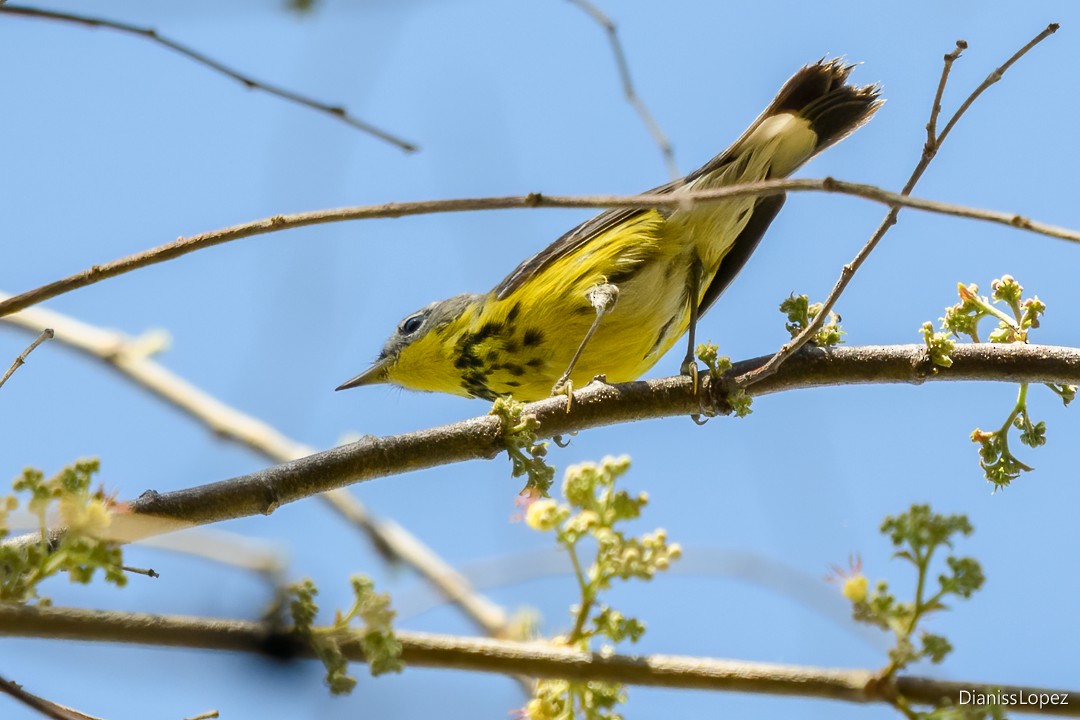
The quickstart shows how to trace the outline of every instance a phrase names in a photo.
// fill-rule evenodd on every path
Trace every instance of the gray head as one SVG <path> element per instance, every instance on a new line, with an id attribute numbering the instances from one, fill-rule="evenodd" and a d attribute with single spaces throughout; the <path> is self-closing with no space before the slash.
<path id="1" fill-rule="evenodd" d="M 459 383 L 451 363 L 449 370 L 441 366 L 449 355 L 442 346 L 447 329 L 464 315 L 466 310 L 481 303 L 485 296 L 477 294 L 464 294 L 433 303 L 403 318 L 387 341 L 376 359 L 368 369 L 335 389 L 340 390 L 372 384 L 390 383 L 413 389 L 454 392 Z"/>

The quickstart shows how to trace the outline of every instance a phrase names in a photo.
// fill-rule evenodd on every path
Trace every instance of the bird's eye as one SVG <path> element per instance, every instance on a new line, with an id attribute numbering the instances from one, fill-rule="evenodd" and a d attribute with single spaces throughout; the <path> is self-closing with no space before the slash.
<path id="1" fill-rule="evenodd" d="M 425 319 L 423 314 L 417 314 L 407 318 L 407 319 L 402 322 L 400 329 L 401 334 L 408 335 L 413 333 L 420 329 Z"/>

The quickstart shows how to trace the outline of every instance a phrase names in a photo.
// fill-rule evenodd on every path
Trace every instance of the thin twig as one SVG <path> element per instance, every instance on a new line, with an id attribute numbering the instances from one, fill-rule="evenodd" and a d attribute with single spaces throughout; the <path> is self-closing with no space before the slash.
<path id="1" fill-rule="evenodd" d="M 992 72 L 960 106 L 937 138 L 937 144 L 940 145 L 949 134 L 959 120 L 979 96 L 991 86 L 1001 80 L 1004 74 L 1020 59 L 1041 42 L 1057 31 L 1060 27 L 1058 23 L 1051 23 L 1040 33 L 1014 54 L 1001 66 Z"/>
<path id="2" fill-rule="evenodd" d="M 1056 695 L 1061 704 L 1009 705 L 1008 710 L 1064 716 L 1080 716 L 1080 693 L 1066 690 L 970 682 L 944 682 L 918 676 L 879 680 L 873 671 L 858 669 L 833 669 L 669 655 L 634 656 L 583 652 L 542 642 L 516 642 L 399 631 L 395 634 L 402 647 L 402 659 L 407 666 L 448 668 L 585 681 L 602 681 L 661 687 L 775 694 L 855 702 L 891 702 L 898 696 L 918 705 L 936 705 L 948 699 L 958 703 L 962 690 L 978 693 L 1019 693 L 1024 698 Z M 52 638 L 247 652 L 261 652 L 269 631 L 265 625 L 248 621 L 12 605 L 0 605 L 0 635 Z M 340 648 L 349 660 L 364 661 L 359 641 L 344 641 Z M 314 656 L 310 646 L 297 649 L 304 658 Z"/>
<path id="3" fill-rule="evenodd" d="M 0 677 L 0 691 L 10 696 L 32 709 L 53 720 L 100 720 L 100 719 L 58 704 L 46 699 L 28 692 L 16 683 Z"/>
<path id="4" fill-rule="evenodd" d="M 632 81 L 628 64 L 615 23 L 595 5 L 587 0 L 567 0 L 572 4 L 580 8 L 602 27 L 607 35 L 616 64 L 624 95 L 644 124 L 661 152 L 670 178 L 674 180 L 681 177 L 670 141 L 642 99 L 638 96 Z"/>
<path id="5" fill-rule="evenodd" d="M 827 318 L 852 278 L 891 227 L 896 224 L 901 204 L 893 205 L 877 229 L 851 262 L 842 268 L 840 277 L 824 302 L 821 310 L 800 334 L 780 348 L 771 360 L 751 374 L 738 378 L 736 382 L 737 386 L 744 387 L 760 381 L 776 371 L 790 357 L 813 338 Z M 967 46 L 966 41 L 958 40 L 954 51 L 945 56 L 943 70 L 927 127 L 928 138 L 920 159 L 900 194 L 905 197 L 909 195 L 937 153 L 944 139 L 975 100 L 986 88 L 998 81 L 1008 68 L 1036 45 L 1058 29 L 1058 24 L 1051 24 L 995 71 L 962 103 L 939 135 L 933 137 L 932 132 L 936 124 L 940 101 L 952 64 Z"/>
<path id="6" fill-rule="evenodd" d="M 968 46 L 967 42 L 961 39 L 956 41 L 956 48 L 951 52 L 946 54 L 943 59 L 943 68 L 935 95 L 929 120 L 926 127 L 927 133 L 927 140 L 923 149 L 935 146 L 939 141 L 936 128 L 938 118 L 942 109 L 941 104 L 952 66 Z"/>
<path id="7" fill-rule="evenodd" d="M 138 568 L 124 565 L 120 565 L 120 569 L 128 573 L 143 575 L 155 579 L 159 578 L 160 574 L 151 568 Z"/>
<path id="8" fill-rule="evenodd" d="M 858 197 L 892 207 L 897 206 L 1000 224 L 1080 244 L 1080 232 L 1031 220 L 1019 214 L 973 208 L 902 195 L 873 186 L 827 178 L 820 179 L 782 179 L 735 185 L 723 188 L 675 194 L 659 194 L 584 196 L 558 196 L 535 193 L 528 195 L 389 203 L 380 205 L 346 207 L 275 216 L 186 237 L 106 263 L 92 266 L 78 273 L 0 301 L 0 318 L 56 296 L 132 271 L 176 258 L 198 250 L 241 239 L 294 228 L 336 222 L 484 210 L 531 208 L 680 207 L 701 203 L 719 202 L 733 198 L 773 195 L 785 192 L 825 192 Z"/>
<path id="9" fill-rule="evenodd" d="M 185 532 L 181 535 L 166 535 L 147 538 L 140 542 L 143 546 L 205 560 L 256 574 L 271 588 L 277 589 L 286 582 L 286 563 L 281 552 L 270 543 L 250 536 L 213 528 L 202 528 Z"/>
<path id="10" fill-rule="evenodd" d="M 114 514 L 107 535 L 109 540 L 128 542 L 187 527 L 243 517 L 269 514 L 284 504 L 353 484 L 421 469 L 477 459 L 492 459 L 506 448 L 500 418 L 486 415 L 468 420 L 390 437 L 367 436 L 356 442 L 242 476 L 162 494 L 148 492 L 124 506 L 127 511 Z M 954 365 L 947 369 L 934 368 L 924 345 L 874 347 L 804 348 L 775 374 L 747 389 L 754 396 L 796 389 L 842 385 L 897 383 L 920 384 L 927 381 L 994 381 L 1080 384 L 1080 349 L 1018 344 L 997 344 L 958 345 L 949 353 Z M 702 390 L 696 393 L 688 376 L 610 385 L 595 382 L 574 393 L 572 412 L 568 412 L 565 398 L 552 398 L 526 405 L 524 412 L 538 420 L 537 436 L 545 438 L 618 423 L 699 413 L 705 401 L 715 410 L 725 407 L 727 383 L 769 360 L 767 356 L 737 363 L 720 383 L 704 377 Z M 40 533 L 31 533 L 4 541 L 14 545 L 40 542 Z"/>
<path id="11" fill-rule="evenodd" d="M 0 13 L 74 23 L 95 28 L 104 28 L 141 37 L 174 51 L 191 60 L 239 82 L 249 89 L 259 90 L 283 99 L 335 117 L 350 126 L 409 152 L 418 151 L 417 146 L 353 116 L 342 106 L 328 104 L 290 90 L 254 79 L 192 48 L 162 35 L 155 28 L 142 27 L 119 21 L 64 12 L 12 5 L 1 5 Z"/>
<path id="12" fill-rule="evenodd" d="M 12 364 L 0 379 L 0 387 L 2 387 L 15 371 L 24 364 L 29 354 L 43 342 L 54 337 L 54 330 L 49 327 L 45 327 L 40 333 L 22 353 L 16 357 Z"/>
<path id="13" fill-rule="evenodd" d="M 163 339 L 154 332 L 143 338 L 133 338 L 117 332 L 104 330 L 43 308 L 30 308 L 2 321 L 32 331 L 44 325 L 55 328 L 58 341 L 114 368 L 125 377 L 209 428 L 217 436 L 240 444 L 275 462 L 282 463 L 314 454 L 316 449 L 286 437 L 271 426 L 226 404 L 175 374 L 152 359 L 151 355 L 163 347 Z M 372 543 L 388 560 L 400 562 L 412 568 L 448 600 L 459 607 L 480 630 L 495 637 L 505 636 L 509 623 L 507 614 L 500 606 L 473 590 L 468 580 L 414 535 L 395 523 L 374 517 L 360 501 L 343 488 L 319 496 L 323 501 L 367 536 Z M 252 556 L 257 569 L 275 575 L 281 571 L 277 564 L 269 564 L 265 551 L 232 546 L 229 553 L 233 562 Z M 212 559 L 215 542 L 212 538 L 199 553 Z"/>

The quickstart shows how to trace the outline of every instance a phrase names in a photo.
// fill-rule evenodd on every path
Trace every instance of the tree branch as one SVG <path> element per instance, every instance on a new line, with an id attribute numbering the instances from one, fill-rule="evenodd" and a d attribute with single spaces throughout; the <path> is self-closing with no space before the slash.
<path id="1" fill-rule="evenodd" d="M 239 82 L 249 89 L 259 90 L 293 103 L 308 107 L 336 118 L 352 127 L 398 147 L 407 152 L 414 152 L 418 150 L 417 146 L 355 117 L 342 106 L 327 104 L 296 92 L 256 80 L 196 50 L 160 34 L 153 28 L 137 26 L 123 22 L 56 11 L 0 3 L 0 13 L 79 24 L 94 28 L 104 28 L 144 38 L 154 43 L 174 51 L 187 58 L 216 72 Z"/>
<path id="2" fill-rule="evenodd" d="M 902 195 L 868 185 L 826 178 L 772 180 L 709 190 L 674 194 L 646 194 L 626 196 L 551 196 L 534 193 L 530 195 L 390 203 L 379 205 L 346 207 L 275 216 L 187 237 L 100 265 L 94 265 L 76 274 L 0 301 L 0 318 L 62 294 L 141 268 L 176 258 L 195 251 L 232 241 L 283 230 L 334 222 L 482 210 L 546 207 L 552 208 L 675 207 L 720 201 L 731 198 L 774 195 L 786 192 L 823 192 L 853 196 L 883 204 L 996 223 L 1048 236 L 1080 243 L 1080 232 L 1031 220 L 1018 214 L 960 206 Z"/>
<path id="3" fill-rule="evenodd" d="M 402 646 L 402 658 L 407 665 L 546 677 L 613 682 L 662 687 L 762 693 L 859 702 L 890 702 L 899 695 L 913 704 L 937 704 L 948 698 L 958 704 L 961 690 L 986 693 L 1010 692 L 1065 697 L 1064 703 L 1054 705 L 1009 705 L 1008 710 L 1063 716 L 1080 716 L 1080 692 L 978 683 L 944 682 L 922 677 L 904 677 L 885 681 L 869 670 L 846 670 L 665 655 L 637 656 L 592 654 L 539 642 L 516 642 L 397 631 L 396 636 Z M 0 635 L 127 643 L 160 646 L 262 653 L 276 634 L 267 625 L 246 621 L 0 604 Z M 364 661 L 359 642 L 349 640 L 340 647 L 349 660 Z M 312 658 L 311 648 L 296 645 L 297 655 Z"/>
<path id="4" fill-rule="evenodd" d="M 390 437 L 368 436 L 354 443 L 238 477 L 162 494 L 149 490 L 113 518 L 108 538 L 127 542 L 196 525 L 273 512 L 277 507 L 332 489 L 405 472 L 474 459 L 492 459 L 505 448 L 500 418 L 490 415 Z M 803 388 L 857 384 L 906 383 L 953 380 L 1080 384 L 1080 349 L 1048 346 L 976 344 L 958 346 L 950 353 L 952 368 L 934 368 L 923 345 L 848 347 L 828 349 L 804 348 L 775 374 L 747 389 L 753 396 Z M 732 379 L 768 361 L 767 356 L 736 363 L 720 383 L 704 376 L 701 391 L 695 395 L 690 378 L 683 376 L 613 385 L 594 383 L 574 393 L 572 410 L 568 412 L 565 398 L 552 398 L 527 405 L 524 410 L 538 420 L 537 436 L 545 438 L 622 422 L 701 413 L 703 401 L 719 412 L 726 407 L 725 389 Z M 37 533 L 10 539 L 10 543 L 39 542 Z"/>

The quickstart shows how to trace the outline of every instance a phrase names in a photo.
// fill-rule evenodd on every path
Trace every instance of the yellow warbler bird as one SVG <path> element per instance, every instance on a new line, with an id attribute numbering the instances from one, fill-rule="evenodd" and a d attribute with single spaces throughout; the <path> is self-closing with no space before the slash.
<path id="1" fill-rule="evenodd" d="M 662 209 L 611 209 L 573 229 L 517 268 L 488 294 L 465 294 L 431 304 L 403 319 L 370 368 L 340 386 L 338 390 L 376 383 L 489 399 L 505 395 L 531 402 L 603 374 L 609 382 L 633 381 L 647 371 L 689 330 L 688 350 L 682 366 L 683 373 L 695 374 L 694 333 L 697 321 L 738 273 L 785 201 L 783 195 L 741 198 Z M 853 67 L 832 59 L 804 67 L 785 84 L 769 106 L 733 145 L 696 171 L 651 192 L 676 194 L 788 176 L 816 154 L 865 124 L 881 104 L 876 86 L 856 87 L 845 83 Z"/>

